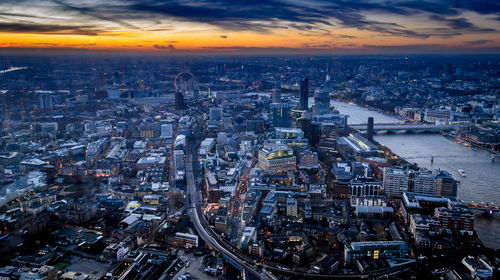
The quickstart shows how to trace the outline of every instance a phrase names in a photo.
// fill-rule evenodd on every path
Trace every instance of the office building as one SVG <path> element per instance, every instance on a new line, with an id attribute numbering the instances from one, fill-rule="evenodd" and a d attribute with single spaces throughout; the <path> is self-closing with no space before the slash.
<path id="1" fill-rule="evenodd" d="M 382 182 L 378 181 L 364 180 L 352 180 L 350 184 L 351 192 L 351 196 L 354 197 L 376 196 L 377 196 L 381 195 L 382 189 Z"/>
<path id="2" fill-rule="evenodd" d="M 174 142 L 174 149 L 177 150 L 184 150 L 184 148 L 186 145 L 186 136 L 182 134 L 179 134 L 176 138 Z"/>
<path id="3" fill-rule="evenodd" d="M 417 172 L 413 171 L 409 171 L 408 188 L 408 192 L 411 192 L 422 195 L 436 195 L 436 176 L 430 171 L 423 171 Z"/>
<path id="4" fill-rule="evenodd" d="M 275 127 L 274 130 L 274 138 L 277 139 L 304 139 L 304 135 L 303 131 L 299 128 L 289 128 L 279 127 Z"/>
<path id="5" fill-rule="evenodd" d="M 286 200 L 286 210 L 287 216 L 292 217 L 297 217 L 298 209 L 297 203 L 297 199 L 293 197 L 288 197 Z"/>
<path id="6" fill-rule="evenodd" d="M 40 108 L 43 109 L 52 109 L 53 107 L 53 99 L 52 95 L 48 94 L 40 94 L 39 98 L 40 104 Z"/>
<path id="7" fill-rule="evenodd" d="M 385 194 L 391 196 L 401 196 L 403 193 L 408 191 L 408 175 L 406 171 L 402 169 L 388 168 L 384 168 L 383 175 L 383 186 Z"/>
<path id="8" fill-rule="evenodd" d="M 400 196 L 404 192 L 409 192 L 421 195 L 430 195 L 450 197 L 456 197 L 457 191 L 457 181 L 447 172 L 439 170 L 433 171 L 419 171 L 390 168 L 384 168 L 383 177 L 383 182 L 385 194 L 392 196 Z"/>
<path id="9" fill-rule="evenodd" d="M 244 250 L 247 250 L 250 244 L 256 241 L 256 234 L 257 232 L 255 227 L 248 226 L 243 230 L 242 235 L 238 243 L 238 247 Z"/>
<path id="10" fill-rule="evenodd" d="M 180 90 L 177 90 L 175 93 L 175 110 L 184 110 L 185 108 L 184 96 Z"/>
<path id="11" fill-rule="evenodd" d="M 160 137 L 169 139 L 173 137 L 173 125 L 171 124 L 162 124 L 161 127 L 161 133 Z"/>
<path id="12" fill-rule="evenodd" d="M 277 88 L 274 88 L 272 91 L 272 103 L 280 103 L 282 102 L 281 97 L 281 89 Z"/>
<path id="13" fill-rule="evenodd" d="M 315 115 L 322 115 L 329 114 L 330 112 L 329 107 L 330 109 L 330 100 L 329 91 L 325 88 L 320 88 L 315 90 L 314 96 L 315 100 L 314 110 L 313 110 Z"/>
<path id="14" fill-rule="evenodd" d="M 291 123 L 290 122 L 290 117 L 291 105 L 287 103 L 271 103 L 270 106 L 272 118 L 272 125 L 275 127 L 290 127 Z"/>
<path id="15" fill-rule="evenodd" d="M 337 144 L 339 152 L 348 158 L 348 155 L 354 155 L 354 157 L 364 157 L 379 156 L 380 153 L 376 145 L 373 144 L 364 137 L 358 133 L 353 132 L 355 133 L 351 133 L 347 136 L 337 139 Z"/>
<path id="16" fill-rule="evenodd" d="M 441 170 L 440 169 L 437 173 L 436 180 L 436 195 L 438 195 L 448 197 L 456 197 L 457 195 L 457 189 L 458 185 L 457 181 L 453 178 L 451 174 L 445 171 Z"/>
<path id="17" fill-rule="evenodd" d="M 272 172 L 279 173 L 284 172 L 291 171 L 296 169 L 296 158 L 293 154 L 292 149 L 286 145 L 282 144 L 266 144 L 263 148 L 259 150 L 258 157 L 258 162 L 259 168 L 267 172 Z"/>
<path id="18" fill-rule="evenodd" d="M 221 121 L 223 117 L 223 113 L 222 108 L 218 107 L 212 107 L 211 109 L 210 107 L 210 111 L 209 118 L 210 116 L 210 121 L 215 122 L 219 122 Z"/>
<path id="19" fill-rule="evenodd" d="M 146 155 L 138 160 L 136 164 L 136 169 L 145 171 L 145 176 L 155 182 L 160 182 L 164 180 L 165 171 L 166 157 L 162 156 L 163 155 L 151 153 Z"/>
<path id="20" fill-rule="evenodd" d="M 304 150 L 299 153 L 298 159 L 300 169 L 313 169 L 318 168 L 319 164 L 318 154 L 319 153 L 308 150 Z"/>
<path id="21" fill-rule="evenodd" d="M 309 88 L 309 79 L 307 78 L 303 78 L 305 79 L 300 82 L 299 109 L 302 110 L 308 110 L 308 106 Z"/>
<path id="22" fill-rule="evenodd" d="M 139 125 L 140 136 L 144 138 L 155 138 L 160 136 L 161 128 L 159 123 L 144 122 Z"/>
<path id="23" fill-rule="evenodd" d="M 174 153 L 174 166 L 176 171 L 181 171 L 185 169 L 184 152 L 183 150 L 175 150 Z"/>
<path id="24" fill-rule="evenodd" d="M 368 117 L 367 130 L 367 138 L 369 141 L 373 141 L 374 129 L 374 118 L 372 117 Z"/>
<path id="25" fill-rule="evenodd" d="M 409 249 L 406 243 L 402 241 L 373 241 L 369 242 L 352 242 L 344 246 L 344 253 L 345 263 L 348 265 L 355 263 L 356 259 L 366 258 L 370 258 L 375 260 L 380 259 L 396 259 L 407 258 L 409 251 Z"/>

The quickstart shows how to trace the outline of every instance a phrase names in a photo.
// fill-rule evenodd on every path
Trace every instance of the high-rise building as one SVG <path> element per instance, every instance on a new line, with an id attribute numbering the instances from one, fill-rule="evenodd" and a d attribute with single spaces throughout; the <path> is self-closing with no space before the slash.
<path id="1" fill-rule="evenodd" d="M 309 83 L 309 79 L 307 78 L 303 78 L 305 79 L 300 82 L 300 86 L 299 105 L 299 109 L 302 110 L 307 110 L 308 108 L 308 101 Z"/>
<path id="2" fill-rule="evenodd" d="M 290 127 L 291 123 L 290 122 L 290 117 L 291 105 L 288 103 L 271 103 L 270 106 L 272 117 L 272 123 L 274 127 Z"/>
<path id="3" fill-rule="evenodd" d="M 184 110 L 185 108 L 184 96 L 180 90 L 177 90 L 175 93 L 175 110 Z"/>
<path id="4" fill-rule="evenodd" d="M 322 115 L 329 114 L 330 110 L 329 111 L 330 105 L 330 100 L 329 91 L 325 88 L 320 88 L 315 90 L 314 96 L 315 100 L 314 110 L 314 114 L 318 115 Z"/>
<path id="5" fill-rule="evenodd" d="M 39 97 L 40 104 L 40 108 L 43 109 L 49 109 L 53 108 L 53 100 L 52 95 L 48 94 L 41 94 Z"/>
<path id="6" fill-rule="evenodd" d="M 277 88 L 274 88 L 272 91 L 272 103 L 281 103 L 281 89 Z"/>
<path id="7" fill-rule="evenodd" d="M 441 196 L 450 197 L 456 197 L 457 195 L 457 185 L 458 187 L 457 181 L 453 178 L 451 174 L 445 171 L 441 170 L 439 170 L 437 175 L 436 178 L 436 194 Z"/>
<path id="8" fill-rule="evenodd" d="M 367 128 L 367 138 L 369 141 L 373 141 L 374 129 L 374 118 L 372 117 L 368 117 Z"/>
<path id="9" fill-rule="evenodd" d="M 193 101 L 196 102 L 199 98 L 199 89 L 197 88 L 196 87 L 193 91 Z"/>

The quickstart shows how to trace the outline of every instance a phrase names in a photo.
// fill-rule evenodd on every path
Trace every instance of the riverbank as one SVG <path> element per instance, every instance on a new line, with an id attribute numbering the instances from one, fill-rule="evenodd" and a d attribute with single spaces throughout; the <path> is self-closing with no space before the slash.
<path id="1" fill-rule="evenodd" d="M 392 113 L 371 105 L 367 104 L 360 104 L 356 103 L 356 100 L 352 100 L 339 98 L 334 96 L 330 96 L 330 101 L 334 100 L 334 101 L 346 103 L 355 105 L 384 115 L 388 117 L 391 117 L 396 118 L 402 122 L 411 121 L 403 117 L 398 114 Z M 361 123 L 361 124 L 365 124 L 368 122 L 363 122 L 365 123 Z"/>
<path id="2" fill-rule="evenodd" d="M 490 153 L 482 149 L 467 147 L 448 138 L 441 134 L 384 134 L 374 136 L 376 142 L 391 151 L 390 155 L 397 156 L 410 164 L 415 164 L 419 167 L 431 170 L 438 169 L 445 170 L 451 173 L 454 178 L 459 179 L 461 183 L 458 188 L 458 198 L 466 202 L 483 202 L 500 206 L 500 192 L 498 192 L 498 182 L 500 182 L 500 160 L 491 163 Z M 389 123 L 399 121 L 396 117 L 381 113 L 377 110 L 372 112 L 367 108 L 332 99 L 331 104 L 342 114 L 349 115 L 348 123 L 352 124 L 365 122 L 371 115 L 376 121 Z M 500 249 L 500 240 L 496 237 L 500 236 L 500 217 L 486 217 L 482 215 L 476 215 L 476 222 L 475 229 L 483 243 L 490 248 Z M 459 168 L 467 172 L 467 177 L 462 177 L 458 172 Z"/>
<path id="3" fill-rule="evenodd" d="M 481 149 L 488 152 L 492 154 L 493 162 L 495 156 L 500 156 L 500 153 L 491 149 L 488 148 L 469 140 L 461 138 L 457 135 L 450 133 L 446 133 L 442 135 L 453 141 L 461 143 L 466 143 L 470 145 L 472 147 Z"/>

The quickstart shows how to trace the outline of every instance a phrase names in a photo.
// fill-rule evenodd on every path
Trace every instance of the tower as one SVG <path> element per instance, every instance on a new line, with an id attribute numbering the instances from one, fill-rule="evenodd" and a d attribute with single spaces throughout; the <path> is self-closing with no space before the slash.
<path id="1" fill-rule="evenodd" d="M 290 117 L 291 105 L 288 103 L 271 103 L 270 106 L 272 117 L 272 123 L 274 127 L 290 127 Z"/>
<path id="2" fill-rule="evenodd" d="M 184 110 L 185 108 L 184 102 L 184 98 L 182 92 L 179 90 L 178 89 L 175 93 L 175 110 Z"/>
<path id="3" fill-rule="evenodd" d="M 315 95 L 314 93 L 315 100 L 314 113 L 317 115 L 324 115 L 329 113 L 330 104 L 330 100 L 329 91 L 325 88 L 320 88 L 315 90 Z"/>
<path id="4" fill-rule="evenodd" d="M 374 127 L 374 121 L 373 117 L 368 117 L 367 128 L 367 138 L 369 141 L 373 141 Z"/>
<path id="5" fill-rule="evenodd" d="M 277 88 L 274 88 L 272 91 L 272 103 L 281 103 L 281 90 Z"/>
<path id="6" fill-rule="evenodd" d="M 303 78 L 305 79 L 300 82 L 299 109 L 302 110 L 307 110 L 308 108 L 308 99 L 309 83 L 309 79 L 307 78 Z"/>

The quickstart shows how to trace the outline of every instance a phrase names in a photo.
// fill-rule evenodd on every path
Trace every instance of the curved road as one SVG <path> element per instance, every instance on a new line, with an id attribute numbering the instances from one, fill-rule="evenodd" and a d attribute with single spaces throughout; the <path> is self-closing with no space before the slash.
<path id="1" fill-rule="evenodd" d="M 189 214 L 197 232 L 202 239 L 213 248 L 222 253 L 246 270 L 260 279 L 265 280 L 273 280 L 278 279 L 264 269 L 261 271 L 257 271 L 257 268 L 251 263 L 236 255 L 230 247 L 221 242 L 218 236 L 212 231 L 201 212 L 202 198 L 201 193 L 197 188 L 194 172 L 193 159 L 194 155 L 197 155 L 196 150 L 199 144 L 199 137 L 201 134 L 201 128 L 199 125 L 194 133 L 195 137 L 188 143 L 186 151 L 187 152 L 186 163 L 186 181 L 189 204 Z"/>

